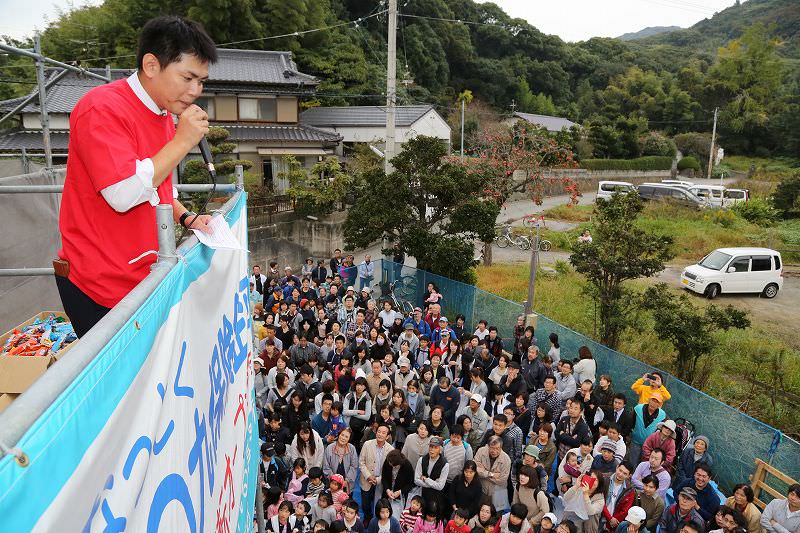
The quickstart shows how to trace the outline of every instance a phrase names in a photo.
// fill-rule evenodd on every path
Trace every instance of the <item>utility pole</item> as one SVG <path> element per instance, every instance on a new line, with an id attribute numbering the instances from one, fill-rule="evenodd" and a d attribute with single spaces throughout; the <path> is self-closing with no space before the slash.
<path id="1" fill-rule="evenodd" d="M 391 160 L 395 154 L 395 116 L 396 94 L 396 40 L 397 18 L 397 0 L 389 0 L 388 17 L 388 44 L 387 71 L 387 89 L 386 94 L 387 100 L 386 123 L 386 144 L 384 153 L 385 155 L 385 170 L 387 173 L 391 171 Z"/>
<path id="2" fill-rule="evenodd" d="M 538 269 L 540 238 L 540 224 L 538 220 L 535 223 L 536 232 L 531 250 L 530 269 L 530 275 L 529 280 L 527 301 L 525 303 L 525 308 L 526 322 L 528 317 L 533 311 L 534 305 L 536 274 Z"/>
<path id="3" fill-rule="evenodd" d="M 464 133 L 465 111 L 465 98 L 461 97 L 461 117 L 460 140 L 460 157 L 463 161 L 464 153 Z"/>
<path id="4" fill-rule="evenodd" d="M 52 168 L 53 164 L 50 134 L 49 117 L 47 110 L 44 63 L 41 58 L 42 51 L 41 48 L 41 37 L 39 33 L 35 34 L 34 48 L 34 52 L 38 57 L 36 61 L 36 69 L 38 90 L 39 94 L 40 116 L 43 138 L 43 145 L 45 156 L 45 164 L 48 169 Z"/>
<path id="5" fill-rule="evenodd" d="M 713 124 L 712 135 L 709 158 L 707 173 L 707 179 L 711 180 L 713 162 L 714 160 L 714 151 L 716 131 L 717 124 L 718 112 L 719 108 L 717 107 L 714 112 L 714 120 Z"/>

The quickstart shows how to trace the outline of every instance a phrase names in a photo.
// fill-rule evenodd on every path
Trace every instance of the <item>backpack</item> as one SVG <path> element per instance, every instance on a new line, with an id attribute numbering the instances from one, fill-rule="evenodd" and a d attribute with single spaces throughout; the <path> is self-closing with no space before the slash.
<path id="1" fill-rule="evenodd" d="M 683 418 L 674 419 L 676 426 L 675 436 L 676 442 L 676 459 L 679 458 L 682 452 L 690 443 L 695 433 L 695 427 L 691 422 Z"/>

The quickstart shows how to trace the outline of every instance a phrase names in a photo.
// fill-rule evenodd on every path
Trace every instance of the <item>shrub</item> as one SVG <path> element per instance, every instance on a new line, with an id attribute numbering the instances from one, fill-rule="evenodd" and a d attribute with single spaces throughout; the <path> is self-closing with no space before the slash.
<path id="1" fill-rule="evenodd" d="M 661 156 L 674 157 L 676 150 L 676 146 L 674 142 L 659 132 L 649 132 L 642 136 L 639 141 L 643 157 L 644 156 Z"/>
<path id="2" fill-rule="evenodd" d="M 568 261 L 563 260 L 559 259 L 554 263 L 554 269 L 560 274 L 568 274 L 574 271 L 571 266 Z"/>
<path id="3" fill-rule="evenodd" d="M 779 212 L 775 209 L 765 200 L 758 198 L 754 198 L 747 202 L 736 204 L 732 207 L 732 211 L 737 215 L 749 222 L 765 227 L 773 225 L 779 219 Z"/>
<path id="4" fill-rule="evenodd" d="M 793 176 L 785 179 L 778 184 L 772 199 L 773 206 L 777 209 L 783 212 L 784 216 L 790 216 L 800 213 L 800 172 L 796 172 Z"/>
<path id="5" fill-rule="evenodd" d="M 691 156 L 686 156 L 679 160 L 677 164 L 677 170 L 681 171 L 689 169 L 692 169 L 699 172 L 701 167 L 699 161 L 695 157 Z"/>
<path id="6" fill-rule="evenodd" d="M 709 221 L 720 225 L 725 228 L 732 228 L 736 223 L 737 218 L 735 213 L 727 210 L 717 209 L 706 210 L 704 218 Z"/>
<path id="7" fill-rule="evenodd" d="M 701 160 L 706 161 L 708 160 L 711 135 L 707 133 L 696 133 L 692 132 L 690 133 L 678 134 L 673 137 L 677 149 L 681 151 L 684 156 L 694 156 Z"/>
<path id="8" fill-rule="evenodd" d="M 672 157 L 664 156 L 647 156 L 634 159 L 586 159 L 581 162 L 581 167 L 590 170 L 609 170 L 632 171 L 647 171 L 670 170 L 672 163 Z"/>

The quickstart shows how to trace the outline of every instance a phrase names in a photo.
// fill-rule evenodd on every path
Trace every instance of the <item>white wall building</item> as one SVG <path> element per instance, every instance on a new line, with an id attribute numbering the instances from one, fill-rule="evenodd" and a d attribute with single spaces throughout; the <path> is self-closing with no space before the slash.
<path id="1" fill-rule="evenodd" d="M 347 107 L 321 107 L 311 108 L 300 114 L 300 123 L 316 127 L 342 136 L 342 142 L 336 152 L 342 154 L 355 143 L 368 143 L 383 151 L 385 144 L 386 106 L 349 106 Z M 396 106 L 396 146 L 395 153 L 399 153 L 404 143 L 418 135 L 423 135 L 438 138 L 447 143 L 449 151 L 451 139 L 451 128 L 442 116 L 430 105 Z"/>

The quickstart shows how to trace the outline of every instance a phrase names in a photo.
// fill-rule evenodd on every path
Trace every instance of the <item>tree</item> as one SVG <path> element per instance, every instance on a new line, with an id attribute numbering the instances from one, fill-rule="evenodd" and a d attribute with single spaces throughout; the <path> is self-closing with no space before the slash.
<path id="1" fill-rule="evenodd" d="M 402 152 L 392 159 L 393 171 L 387 175 L 380 167 L 367 170 L 366 181 L 369 185 L 357 199 L 348 212 L 344 226 L 345 244 L 351 248 L 363 248 L 387 235 L 396 247 L 417 259 L 418 268 L 462 281 L 474 282 L 474 274 L 471 270 L 475 239 L 487 240 L 494 231 L 494 222 L 499 212 L 497 204 L 480 200 L 482 184 L 467 173 L 465 168 L 447 159 L 447 148 L 439 139 L 426 136 L 419 136 L 406 143 Z"/>
<path id="2" fill-rule="evenodd" d="M 295 212 L 302 215 L 323 215 L 332 213 L 337 203 L 342 201 L 353 180 L 351 176 L 343 171 L 337 157 L 329 157 L 314 165 L 310 171 L 306 173 L 297 159 L 289 155 L 287 163 L 289 170 L 283 177 L 287 177 L 291 187 L 286 191 L 295 201 Z"/>
<path id="3" fill-rule="evenodd" d="M 547 185 L 555 184 L 556 179 L 547 177 L 547 170 L 555 168 L 573 168 L 577 166 L 570 146 L 562 136 L 552 136 L 543 129 L 527 123 L 519 123 L 511 128 L 505 128 L 497 132 L 484 131 L 481 137 L 477 139 L 470 158 L 452 158 L 453 162 L 465 168 L 468 174 L 481 184 L 480 195 L 496 204 L 498 210 L 514 193 L 523 193 L 540 206 Z M 565 192 L 571 196 L 571 203 L 576 202 L 578 191 L 575 182 L 569 178 L 560 178 Z M 485 234 L 484 247 L 484 261 L 488 266 L 492 264 L 491 243 L 496 235 L 492 232 Z"/>
<path id="4" fill-rule="evenodd" d="M 772 202 L 774 207 L 782 212 L 785 217 L 797 216 L 800 212 L 800 172 L 795 172 L 793 175 L 781 181 L 778 185 L 772 197 Z"/>
<path id="5" fill-rule="evenodd" d="M 589 243 L 576 243 L 569 259 L 576 271 L 584 275 L 589 283 L 588 291 L 598 304 L 601 328 L 601 342 L 614 349 L 618 346 L 621 334 L 628 324 L 628 317 L 635 307 L 629 290 L 623 285 L 625 281 L 654 275 L 664 269 L 664 263 L 675 255 L 670 249 L 672 242 L 672 237 L 653 234 L 638 227 L 636 221 L 643 208 L 642 200 L 636 194 L 616 194 L 609 200 L 597 199 L 593 241 Z"/>
<path id="6" fill-rule="evenodd" d="M 655 332 L 661 340 L 670 342 L 676 350 L 673 366 L 677 377 L 690 384 L 697 384 L 701 387 L 708 376 L 699 375 L 698 362 L 713 352 L 716 342 L 714 333 L 718 330 L 727 330 L 732 328 L 745 329 L 752 325 L 746 313 L 729 305 L 723 308 L 711 304 L 701 311 L 693 305 L 686 294 L 677 295 L 663 282 L 645 290 L 642 300 L 643 306 L 652 311 Z"/>
<path id="7" fill-rule="evenodd" d="M 242 165 L 244 170 L 250 169 L 254 163 L 248 160 L 234 159 L 233 154 L 236 149 L 236 143 L 226 142 L 230 134 L 227 129 L 220 127 L 210 127 L 206 137 L 209 143 L 217 175 L 217 181 L 221 183 L 230 183 L 234 181 L 235 165 Z M 206 183 L 210 180 L 204 161 L 198 159 L 194 159 L 186 162 L 181 178 L 182 183 Z M 197 210 L 205 198 L 207 193 L 193 193 L 191 203 Z"/>

